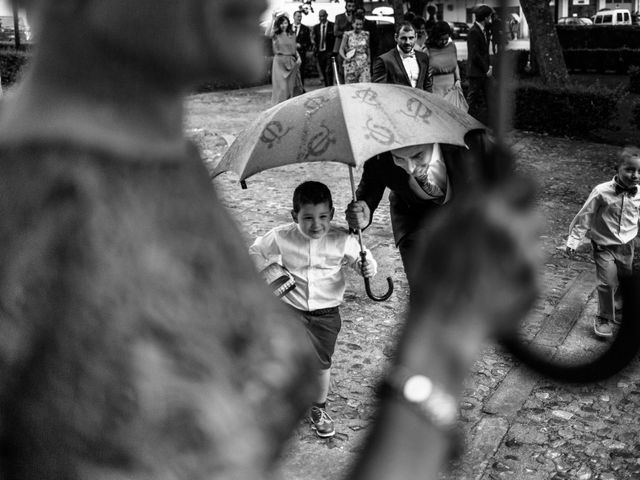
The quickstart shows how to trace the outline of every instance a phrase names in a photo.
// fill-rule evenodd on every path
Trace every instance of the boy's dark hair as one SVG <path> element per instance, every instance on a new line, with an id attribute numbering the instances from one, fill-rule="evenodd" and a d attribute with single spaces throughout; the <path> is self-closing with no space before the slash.
<path id="1" fill-rule="evenodd" d="M 617 156 L 615 165 L 616 169 L 623 163 L 627 160 L 634 158 L 640 158 L 640 148 L 630 145 L 625 147 L 621 150 Z"/>
<path id="2" fill-rule="evenodd" d="M 331 193 L 327 186 L 321 182 L 311 181 L 306 181 L 301 184 L 294 190 L 293 197 L 293 211 L 297 213 L 303 204 L 310 204 L 315 205 L 323 203 L 328 203 L 330 209 L 332 209 L 333 205 Z"/>

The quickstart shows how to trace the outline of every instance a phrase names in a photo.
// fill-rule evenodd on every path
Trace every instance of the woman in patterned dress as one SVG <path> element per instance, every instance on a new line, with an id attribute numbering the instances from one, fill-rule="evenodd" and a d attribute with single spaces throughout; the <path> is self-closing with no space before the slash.
<path id="1" fill-rule="evenodd" d="M 353 25 L 354 29 L 350 31 L 345 31 L 339 51 L 340 56 L 344 59 L 343 65 L 345 78 L 345 83 L 350 83 L 371 82 L 371 66 L 370 43 L 369 32 L 364 30 L 364 15 L 356 15 Z"/>

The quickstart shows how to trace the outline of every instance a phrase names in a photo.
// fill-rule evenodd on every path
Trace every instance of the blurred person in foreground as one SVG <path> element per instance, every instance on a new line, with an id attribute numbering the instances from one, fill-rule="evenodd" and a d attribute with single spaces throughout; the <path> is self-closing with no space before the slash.
<path id="1" fill-rule="evenodd" d="M 203 79 L 254 78 L 262 53 L 257 21 L 266 4 L 255 0 L 24 0 L 40 39 L 26 75 L 0 114 L 0 237 L 3 247 L 0 262 L 0 473 L 3 479 L 264 479 L 319 387 L 307 381 L 313 369 L 313 351 L 305 334 L 260 279 L 247 254 L 240 233 L 216 195 L 197 150 L 184 137 L 184 92 Z M 455 215 L 441 217 L 424 243 L 422 302 L 413 308 L 393 367 L 387 375 L 377 424 L 350 478 L 435 478 L 444 461 L 463 378 L 485 336 L 505 330 L 532 302 L 529 220 L 506 195 L 477 194 Z M 246 62 L 237 62 L 237 51 L 242 51 Z M 445 249 L 460 255 L 441 255 Z"/>

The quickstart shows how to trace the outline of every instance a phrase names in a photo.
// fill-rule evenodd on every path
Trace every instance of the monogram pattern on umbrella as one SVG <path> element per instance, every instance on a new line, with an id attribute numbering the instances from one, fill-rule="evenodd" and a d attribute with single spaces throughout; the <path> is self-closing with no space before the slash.
<path id="1" fill-rule="evenodd" d="M 392 130 L 380 124 L 375 122 L 373 118 L 369 116 L 365 126 L 368 132 L 365 136 L 366 139 L 371 139 L 376 141 L 381 144 L 386 145 L 391 145 L 396 142 L 394 134 Z"/>
<path id="2" fill-rule="evenodd" d="M 328 100 L 325 96 L 318 96 L 317 97 L 313 97 L 309 99 L 303 104 L 306 109 L 306 115 L 312 116 L 318 112 Z"/>
<path id="3" fill-rule="evenodd" d="M 322 121 L 318 132 L 312 136 L 307 145 L 307 151 L 308 155 L 317 157 L 323 155 L 332 145 L 336 143 L 336 139 L 335 132 L 328 127 Z"/>
<path id="4" fill-rule="evenodd" d="M 374 89 L 370 88 L 356 90 L 352 98 L 358 99 L 363 103 L 372 106 L 377 107 L 382 106 L 378 100 L 378 93 L 373 90 Z"/>
<path id="5" fill-rule="evenodd" d="M 279 144 L 284 137 L 292 130 L 292 126 L 285 129 L 281 122 L 277 121 L 270 121 L 264 128 L 260 136 L 260 141 L 266 144 L 268 149 L 273 148 L 274 144 Z"/>
<path id="6" fill-rule="evenodd" d="M 404 109 L 402 113 L 408 116 L 417 120 L 421 120 L 424 124 L 431 124 L 429 119 L 432 115 L 433 111 L 429 107 L 429 106 L 419 99 L 414 97 L 407 99 L 406 108 L 406 112 Z"/>

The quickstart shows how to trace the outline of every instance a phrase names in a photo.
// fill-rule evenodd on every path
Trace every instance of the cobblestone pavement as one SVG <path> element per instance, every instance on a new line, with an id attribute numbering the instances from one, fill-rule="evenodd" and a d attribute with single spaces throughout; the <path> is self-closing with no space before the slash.
<path id="1" fill-rule="evenodd" d="M 467 378 L 459 412 L 467 443 L 462 458 L 441 475 L 443 479 L 602 479 L 640 479 L 640 365 L 637 359 L 623 372 L 606 381 L 588 385 L 564 385 L 532 374 L 495 344 L 488 344 Z M 549 349 L 561 358 L 579 358 L 597 354 L 607 345 L 593 336 L 591 323 L 596 307 L 593 291 L 595 278 L 589 252 L 581 252 L 576 259 L 568 260 L 561 252 L 569 222 L 593 186 L 613 176 L 611 163 L 617 147 L 516 132 L 511 140 L 519 168 L 538 182 L 538 204 L 547 224 L 541 240 L 546 257 L 542 278 L 543 294 L 521 330 L 524 338 Z M 275 477 L 284 479 L 329 480 L 343 478 L 350 462 L 360 450 L 375 407 L 372 390 L 392 353 L 407 301 L 407 286 L 400 259 L 391 237 L 388 209 L 384 201 L 364 239 L 380 264 L 380 272 L 371 285 L 374 291 L 385 290 L 385 276 L 393 277 L 397 290 L 388 302 L 376 303 L 367 300 L 361 279 L 350 273 L 343 311 L 344 325 L 337 345 L 332 376 L 329 411 L 336 421 L 337 436 L 328 440 L 318 439 L 303 421 L 287 447 Z M 242 190 L 233 174 L 224 174 L 214 181 L 217 191 L 238 222 L 248 244 L 252 238 L 288 220 L 292 191 L 298 183 L 309 178 L 325 181 L 334 193 L 338 224 L 345 225 L 342 213 L 350 198 L 347 166 L 339 164 L 307 164 L 280 168 L 249 178 L 247 190 Z M 269 106 L 270 90 L 266 88 L 198 95 L 188 98 L 186 131 L 201 145 L 206 161 L 214 164 L 233 139 L 253 117 Z"/>

